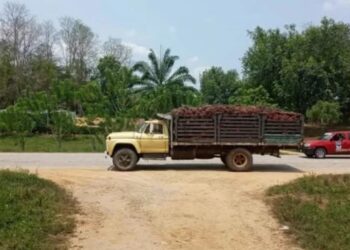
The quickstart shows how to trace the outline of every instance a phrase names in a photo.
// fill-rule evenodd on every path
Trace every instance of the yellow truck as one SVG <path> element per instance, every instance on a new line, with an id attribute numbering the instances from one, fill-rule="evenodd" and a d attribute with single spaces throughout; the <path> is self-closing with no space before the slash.
<path id="1" fill-rule="evenodd" d="M 303 117 L 299 114 L 275 110 L 256 109 L 247 107 L 244 112 L 235 112 L 233 107 L 225 107 L 219 108 L 214 106 L 210 108 L 192 108 L 190 113 L 174 111 L 166 115 L 158 115 L 160 119 L 147 121 L 135 132 L 121 132 L 109 134 L 106 139 L 106 152 L 112 159 L 116 169 L 122 171 L 134 170 L 140 158 L 149 159 L 165 159 L 170 156 L 173 160 L 185 159 L 208 159 L 216 157 L 220 158 L 231 171 L 249 171 L 253 165 L 252 154 L 267 154 L 279 157 L 279 150 L 289 148 L 299 148 L 303 137 Z"/>

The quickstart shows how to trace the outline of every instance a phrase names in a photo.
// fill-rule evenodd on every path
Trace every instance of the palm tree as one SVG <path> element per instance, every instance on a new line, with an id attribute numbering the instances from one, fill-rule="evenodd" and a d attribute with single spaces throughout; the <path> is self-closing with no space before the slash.
<path id="1" fill-rule="evenodd" d="M 137 82 L 135 83 L 134 88 L 135 92 L 140 94 L 139 105 L 134 106 L 138 111 L 138 113 L 148 117 L 154 116 L 157 112 L 168 112 L 172 109 L 184 105 L 198 105 L 200 98 L 200 94 L 198 90 L 192 86 L 185 85 L 186 81 L 195 85 L 196 79 L 190 75 L 188 68 L 183 66 L 173 71 L 173 66 L 180 57 L 170 55 L 170 49 L 167 49 L 164 54 L 158 58 L 153 50 L 150 50 L 148 57 L 150 62 L 139 62 L 134 65 L 133 70 L 140 74 Z"/>
<path id="2" fill-rule="evenodd" d="M 184 83 L 189 82 L 195 84 L 196 81 L 194 77 L 190 75 L 188 68 L 183 66 L 179 68 L 173 72 L 173 67 L 175 63 L 179 58 L 178 56 L 174 56 L 170 55 L 170 49 L 166 50 L 163 56 L 157 57 L 154 51 L 151 49 L 148 56 L 150 63 L 144 62 L 144 61 L 136 63 L 133 68 L 134 71 L 141 73 L 140 82 L 136 85 L 142 90 L 149 91 L 154 90 L 158 88 L 165 87 L 173 85 L 181 85 L 185 87 Z"/>

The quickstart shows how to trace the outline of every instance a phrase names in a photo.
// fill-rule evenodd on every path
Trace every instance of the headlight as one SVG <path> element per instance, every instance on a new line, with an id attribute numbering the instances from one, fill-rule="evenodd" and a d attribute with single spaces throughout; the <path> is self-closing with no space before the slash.
<path id="1" fill-rule="evenodd" d="M 304 143 L 304 147 L 310 147 L 311 146 L 310 143 L 306 143 L 305 145 Z"/>

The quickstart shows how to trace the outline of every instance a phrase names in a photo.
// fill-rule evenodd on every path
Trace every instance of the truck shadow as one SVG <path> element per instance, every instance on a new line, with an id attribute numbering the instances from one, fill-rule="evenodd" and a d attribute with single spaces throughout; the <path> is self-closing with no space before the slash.
<path id="1" fill-rule="evenodd" d="M 191 164 L 159 164 L 155 165 L 151 164 L 142 164 L 138 165 L 135 171 L 164 171 L 168 170 L 185 171 L 221 171 L 230 172 L 223 164 L 211 164 L 213 163 L 203 164 L 204 163 L 198 164 L 193 163 Z M 288 173 L 302 173 L 303 171 L 289 165 L 285 164 L 254 164 L 251 172 L 265 172 Z"/>

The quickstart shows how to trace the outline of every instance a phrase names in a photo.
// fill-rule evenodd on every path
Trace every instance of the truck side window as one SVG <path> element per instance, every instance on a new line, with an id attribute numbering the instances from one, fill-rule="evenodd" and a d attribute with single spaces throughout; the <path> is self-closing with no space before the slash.
<path id="1" fill-rule="evenodd" d="M 156 134 L 163 134 L 163 126 L 160 124 L 153 124 L 153 133 Z"/>
<path id="2" fill-rule="evenodd" d="M 150 127 L 151 127 L 149 123 L 144 131 L 145 134 L 149 134 L 150 132 Z"/>

